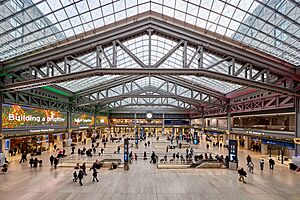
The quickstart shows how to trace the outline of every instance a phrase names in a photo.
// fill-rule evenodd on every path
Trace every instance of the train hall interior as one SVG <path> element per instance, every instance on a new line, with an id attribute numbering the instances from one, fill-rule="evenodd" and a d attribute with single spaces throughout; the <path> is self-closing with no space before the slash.
<path id="1" fill-rule="evenodd" d="M 194 199 L 281 200 L 285 199 L 300 200 L 300 15 L 300 0 L 295 0 L 0 0 L 0 192 L 0 199 L 28 200 L 115 199 L 171 200 Z"/>

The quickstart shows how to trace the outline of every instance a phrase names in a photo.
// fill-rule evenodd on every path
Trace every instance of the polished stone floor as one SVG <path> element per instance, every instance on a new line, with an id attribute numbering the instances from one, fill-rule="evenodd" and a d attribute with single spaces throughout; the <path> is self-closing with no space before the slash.
<path id="1" fill-rule="evenodd" d="M 239 152 L 240 166 L 245 167 L 246 157 L 249 153 L 252 156 L 255 166 L 254 174 L 248 174 L 246 180 L 248 184 L 244 184 L 238 180 L 237 172 L 226 169 L 187 169 L 175 170 L 157 169 L 155 165 L 149 163 L 149 160 L 145 160 L 139 159 L 131 165 L 128 172 L 121 168 L 110 171 L 106 169 L 100 169 L 98 174 L 99 182 L 92 182 L 91 173 L 84 177 L 82 188 L 78 183 L 72 182 L 72 176 L 73 168 L 68 168 L 60 167 L 56 170 L 49 165 L 48 158 L 54 152 L 47 152 L 37 158 L 43 159 L 44 166 L 36 168 L 29 168 L 28 163 L 22 164 L 18 163 L 19 158 L 9 158 L 12 162 L 9 168 L 8 174 L 0 175 L 0 200 L 34 200 L 38 199 L 45 200 L 67 200 L 76 199 L 81 200 L 104 199 L 124 199 L 133 200 L 138 199 L 153 200 L 176 200 L 182 199 L 187 200 L 192 199 L 196 200 L 200 199 L 219 200 L 248 200 L 252 199 L 267 200 L 293 200 L 300 199 L 300 175 L 289 170 L 287 166 L 276 163 L 274 171 L 269 171 L 267 164 L 264 171 L 258 170 L 258 163 L 260 158 L 259 154 L 248 151 L 240 150 Z M 158 155 L 165 155 L 165 146 L 169 143 L 163 139 L 157 142 L 150 139 L 152 143 L 148 148 L 144 148 L 144 142 L 140 145 L 139 149 L 132 148 L 131 150 L 141 155 L 145 151 L 150 155 L 153 149 Z M 199 145 L 193 147 L 196 153 L 205 152 L 211 152 L 215 154 L 226 154 L 228 149 L 213 147 L 206 151 L 205 146 L 206 142 L 202 141 Z M 105 150 L 105 157 L 122 157 L 122 154 L 111 154 L 115 151 L 118 144 L 110 142 Z M 82 162 L 88 160 L 85 156 L 78 157 L 76 153 L 75 155 L 67 157 L 66 162 Z M 173 152 L 178 153 L 178 148 L 167 153 L 171 156 Z M 90 160 L 99 159 L 99 156 L 88 159 Z M 180 153 L 185 154 L 185 149 L 182 149 Z"/>

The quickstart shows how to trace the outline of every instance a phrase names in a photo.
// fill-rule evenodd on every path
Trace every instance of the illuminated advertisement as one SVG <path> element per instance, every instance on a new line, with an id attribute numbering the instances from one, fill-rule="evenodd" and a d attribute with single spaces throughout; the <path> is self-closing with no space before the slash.
<path id="1" fill-rule="evenodd" d="M 106 125 L 107 127 L 108 123 L 108 117 L 104 116 L 97 116 L 95 120 L 96 125 Z"/>
<path id="2" fill-rule="evenodd" d="M 72 113 L 71 116 L 71 123 L 72 127 L 90 126 L 94 126 L 94 117 L 93 115 L 85 114 L 78 114 Z"/>
<path id="3" fill-rule="evenodd" d="M 2 110 L 2 128 L 5 129 L 18 129 L 37 128 L 46 127 L 44 128 L 59 127 L 67 127 L 67 113 L 58 111 L 44 109 L 36 108 L 25 107 L 17 105 L 12 105 L 4 104 Z"/>

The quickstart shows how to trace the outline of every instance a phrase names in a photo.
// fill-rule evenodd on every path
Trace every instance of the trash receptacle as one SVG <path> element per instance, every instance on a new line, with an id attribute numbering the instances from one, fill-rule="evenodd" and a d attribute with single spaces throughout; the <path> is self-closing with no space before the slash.
<path id="1" fill-rule="evenodd" d="M 232 170 L 236 171 L 238 168 L 238 163 L 236 162 L 229 162 L 229 169 Z"/>

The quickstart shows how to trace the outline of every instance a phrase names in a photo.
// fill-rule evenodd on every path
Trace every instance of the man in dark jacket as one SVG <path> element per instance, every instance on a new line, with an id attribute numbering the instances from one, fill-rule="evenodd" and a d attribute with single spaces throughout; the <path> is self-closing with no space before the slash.
<path id="1" fill-rule="evenodd" d="M 29 161 L 30 167 L 34 167 L 32 166 L 34 163 L 34 159 L 31 157 Z"/>
<path id="2" fill-rule="evenodd" d="M 25 152 L 23 153 L 22 153 L 20 162 L 19 163 L 23 162 L 24 164 L 25 160 L 27 160 L 26 156 L 27 158 L 27 153 Z"/>
<path id="3" fill-rule="evenodd" d="M 50 163 L 52 167 L 53 166 L 54 158 L 54 157 L 55 156 L 51 155 L 49 161 L 50 159 Z"/>
<path id="4" fill-rule="evenodd" d="M 95 167 L 93 170 L 93 175 L 92 173 L 93 177 L 93 182 L 96 180 L 98 183 L 99 181 L 97 177 L 98 172 L 97 171 Z"/>
<path id="5" fill-rule="evenodd" d="M 54 159 L 54 165 L 55 169 L 57 169 L 57 165 L 59 161 L 59 160 L 56 156 Z"/>
<path id="6" fill-rule="evenodd" d="M 83 186 L 82 181 L 84 174 L 82 170 L 79 170 L 78 177 L 80 186 L 81 185 L 82 187 L 82 184 Z"/>
<path id="7" fill-rule="evenodd" d="M 242 169 L 238 170 L 239 177 L 239 181 L 243 181 L 243 183 L 247 183 L 245 181 L 245 177 L 247 177 L 247 172 L 243 170 L 245 169 L 241 168 Z"/>
<path id="8" fill-rule="evenodd" d="M 82 168 L 83 174 L 86 175 L 87 175 L 86 170 L 86 166 L 85 162 L 84 162 L 81 168 Z"/>
<path id="9" fill-rule="evenodd" d="M 275 162 L 271 157 L 269 160 L 269 165 L 271 170 L 275 169 L 274 168 Z"/>
<path id="10" fill-rule="evenodd" d="M 252 159 L 249 154 L 246 159 L 247 160 L 247 164 L 248 166 L 251 161 L 252 163 Z"/>

